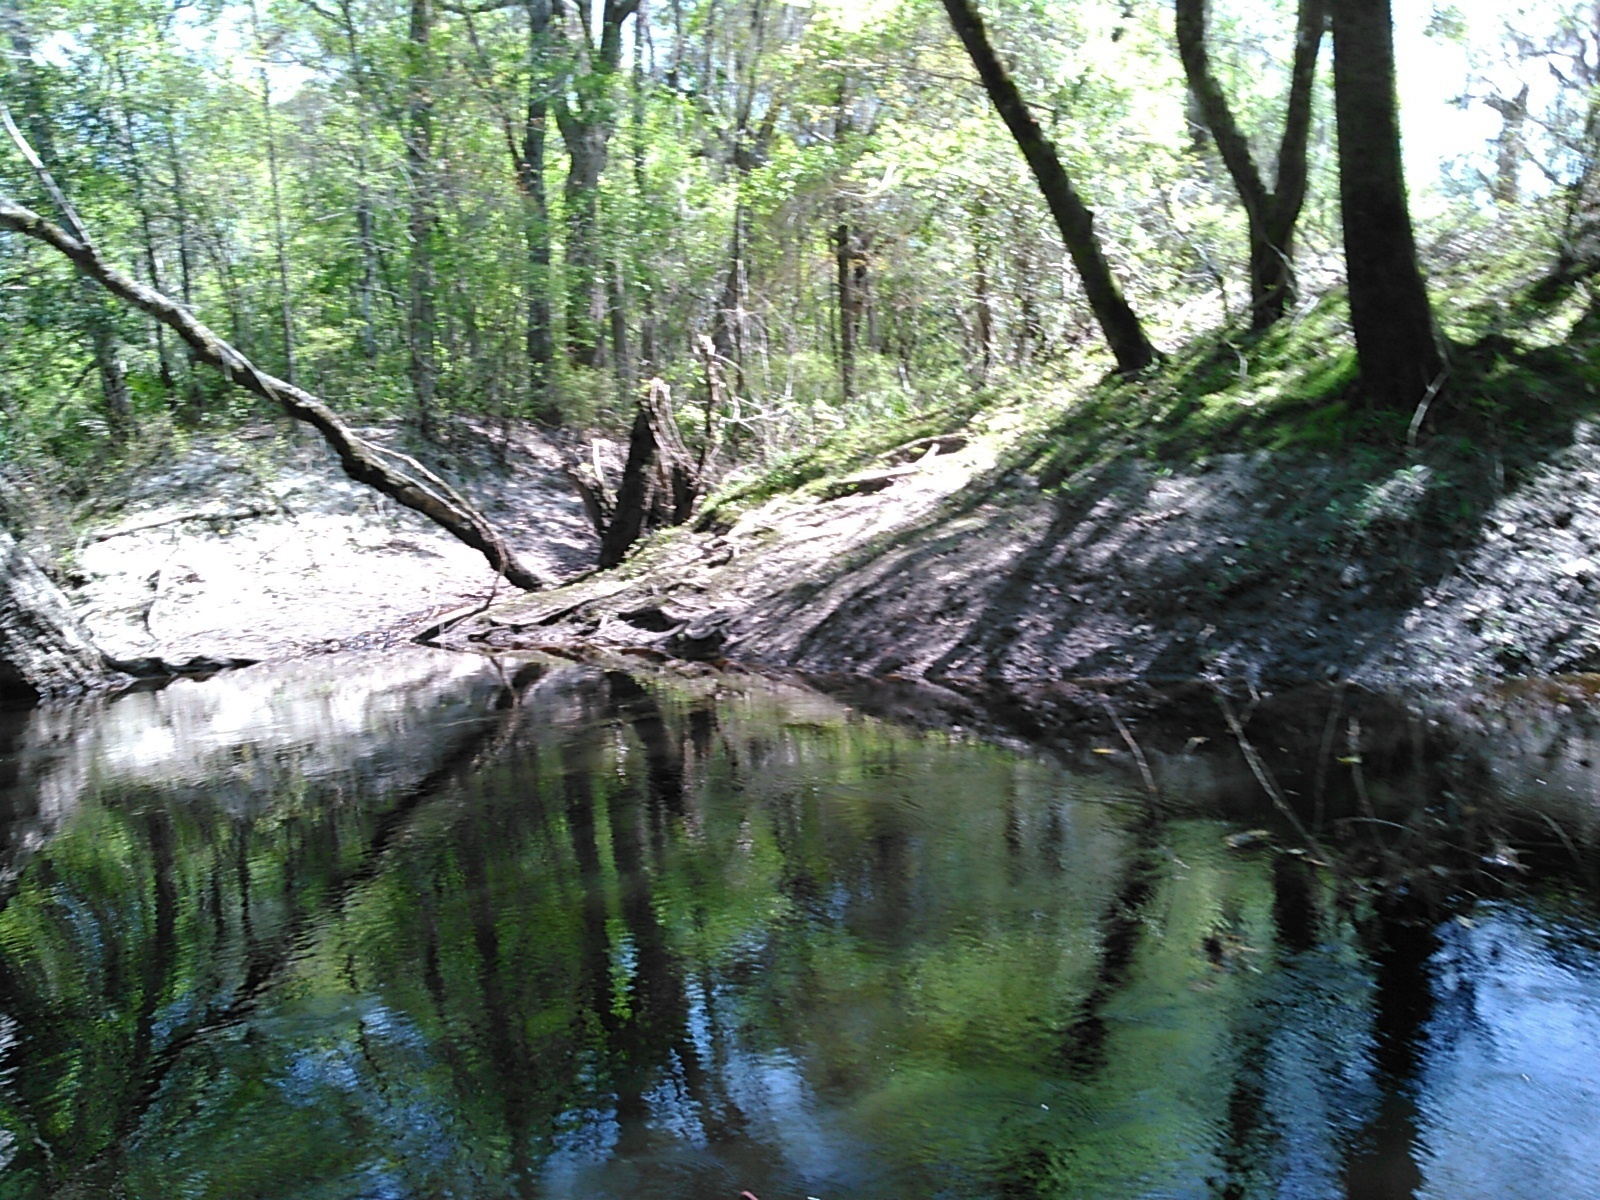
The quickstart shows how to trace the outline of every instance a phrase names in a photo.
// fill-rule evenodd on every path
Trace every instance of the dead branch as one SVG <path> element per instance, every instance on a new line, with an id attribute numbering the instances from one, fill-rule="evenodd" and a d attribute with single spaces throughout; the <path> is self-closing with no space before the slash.
<path id="1" fill-rule="evenodd" d="M 1225 721 L 1252 773 L 1278 810 L 1292 826 L 1296 833 L 1321 861 L 1328 863 L 1333 862 L 1314 834 L 1308 830 L 1290 804 L 1257 751 L 1247 738 L 1242 724 L 1233 709 L 1227 697 L 1219 688 L 1214 691 Z"/>
<path id="2" fill-rule="evenodd" d="M 75 236 L 18 203 L 0 197 L 0 226 L 47 244 L 67 257 L 85 274 L 114 295 L 174 330 L 187 344 L 197 359 L 221 371 L 226 379 L 279 406 L 291 418 L 310 424 L 335 451 L 346 474 L 435 522 L 465 544 L 482 553 L 493 569 L 518 588 L 534 591 L 550 583 L 520 563 L 506 541 L 473 505 L 414 459 L 364 439 L 351 430 L 324 401 L 302 389 L 257 369 L 243 354 L 204 325 L 182 305 L 111 267 L 91 242 Z"/>
<path id="3" fill-rule="evenodd" d="M 277 510 L 255 507 L 234 511 L 199 511 L 184 513 L 162 519 L 118 528 L 82 537 L 79 546 L 92 544 L 172 525 L 203 521 L 212 523 L 235 522 L 266 517 L 274 514 Z"/>

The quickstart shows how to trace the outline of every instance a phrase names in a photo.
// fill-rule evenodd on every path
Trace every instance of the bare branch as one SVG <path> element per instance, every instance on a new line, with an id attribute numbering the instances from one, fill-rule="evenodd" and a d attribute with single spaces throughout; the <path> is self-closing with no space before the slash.
<path id="1" fill-rule="evenodd" d="M 70 229 L 77 239 L 87 246 L 92 246 L 92 242 L 75 209 L 58 185 L 40 157 L 23 135 L 14 121 L 7 105 L 0 99 L 0 120 L 14 144 L 33 170 L 48 194 L 61 212 Z"/>

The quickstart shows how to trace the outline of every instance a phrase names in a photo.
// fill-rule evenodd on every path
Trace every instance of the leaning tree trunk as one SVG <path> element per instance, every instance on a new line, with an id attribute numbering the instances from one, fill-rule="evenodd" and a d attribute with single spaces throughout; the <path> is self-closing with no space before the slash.
<path id="1" fill-rule="evenodd" d="M 1341 203 L 1351 316 L 1363 384 L 1375 402 L 1386 408 L 1412 409 L 1436 388 L 1444 370 L 1425 287 L 1419 271 L 1402 170 L 1390 0 L 1333 0 L 1335 109 L 1337 121 Z"/>
<path id="2" fill-rule="evenodd" d="M 0 701 L 29 703 L 74 695 L 126 679 L 109 667 L 84 630 L 65 597 L 8 532 L 0 528 Z"/>
<path id="3" fill-rule="evenodd" d="M 1151 364 L 1157 356 L 1133 310 L 1124 297 L 1101 248 L 1092 213 L 1078 195 L 1062 165 L 1053 143 L 1045 136 L 992 47 L 974 0 L 943 0 L 952 26 L 964 45 L 993 104 L 1011 132 L 1040 187 L 1083 284 L 1087 300 L 1122 373 L 1137 371 Z"/>
<path id="4" fill-rule="evenodd" d="M 92 244 L 73 236 L 25 207 L 0 197 L 0 230 L 13 230 L 49 245 L 73 261 L 80 271 L 108 291 L 171 328 L 188 344 L 197 359 L 221 371 L 224 377 L 280 407 L 288 416 L 312 425 L 339 456 L 344 473 L 434 521 L 464 543 L 483 554 L 495 571 L 515 586 L 532 591 L 547 583 L 520 563 L 504 539 L 466 499 L 415 460 L 369 442 L 355 434 L 323 401 L 305 390 L 258 370 L 246 357 L 197 320 L 187 308 L 111 267 Z"/>

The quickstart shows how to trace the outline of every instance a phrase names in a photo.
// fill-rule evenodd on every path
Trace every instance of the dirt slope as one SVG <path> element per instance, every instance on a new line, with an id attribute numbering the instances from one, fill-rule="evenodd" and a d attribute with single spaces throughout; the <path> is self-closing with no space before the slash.
<path id="1" fill-rule="evenodd" d="M 720 531 L 677 530 L 642 549 L 622 570 L 553 592 L 516 598 L 442 633 L 443 644 L 489 650 L 576 642 L 653 649 L 673 656 L 923 679 L 969 692 L 1086 677 L 1148 682 L 1222 678 L 1266 687 L 1340 679 L 1378 688 L 1455 685 L 1490 676 L 1587 671 L 1600 662 L 1600 450 L 1592 428 L 1579 421 L 1565 445 L 1545 448 L 1510 471 L 1460 457 L 1352 459 L 1289 454 L 1219 455 L 1197 466 L 1174 467 L 1125 456 L 1047 490 L 1013 459 L 1005 428 L 978 423 L 960 448 L 924 459 L 876 492 L 825 498 L 838 484 L 774 498 Z"/>

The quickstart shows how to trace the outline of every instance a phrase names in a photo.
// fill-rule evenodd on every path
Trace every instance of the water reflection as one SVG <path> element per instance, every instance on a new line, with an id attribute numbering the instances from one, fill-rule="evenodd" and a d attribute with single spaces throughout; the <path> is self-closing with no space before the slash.
<path id="1" fill-rule="evenodd" d="M 905 732 L 808 693 L 717 676 L 666 681 L 575 667 L 547 670 L 420 654 L 244 674 L 93 708 L 34 714 L 0 758 L 8 896 L 0 928 L 0 1195 L 364 1197 L 911 1197 L 1584 1197 L 1600 1173 L 1600 956 L 1592 911 L 1556 895 L 1486 903 L 1441 927 L 1353 898 L 1302 858 L 1228 845 L 1222 821 L 1163 815 L 1105 779 L 1000 749 Z"/>

